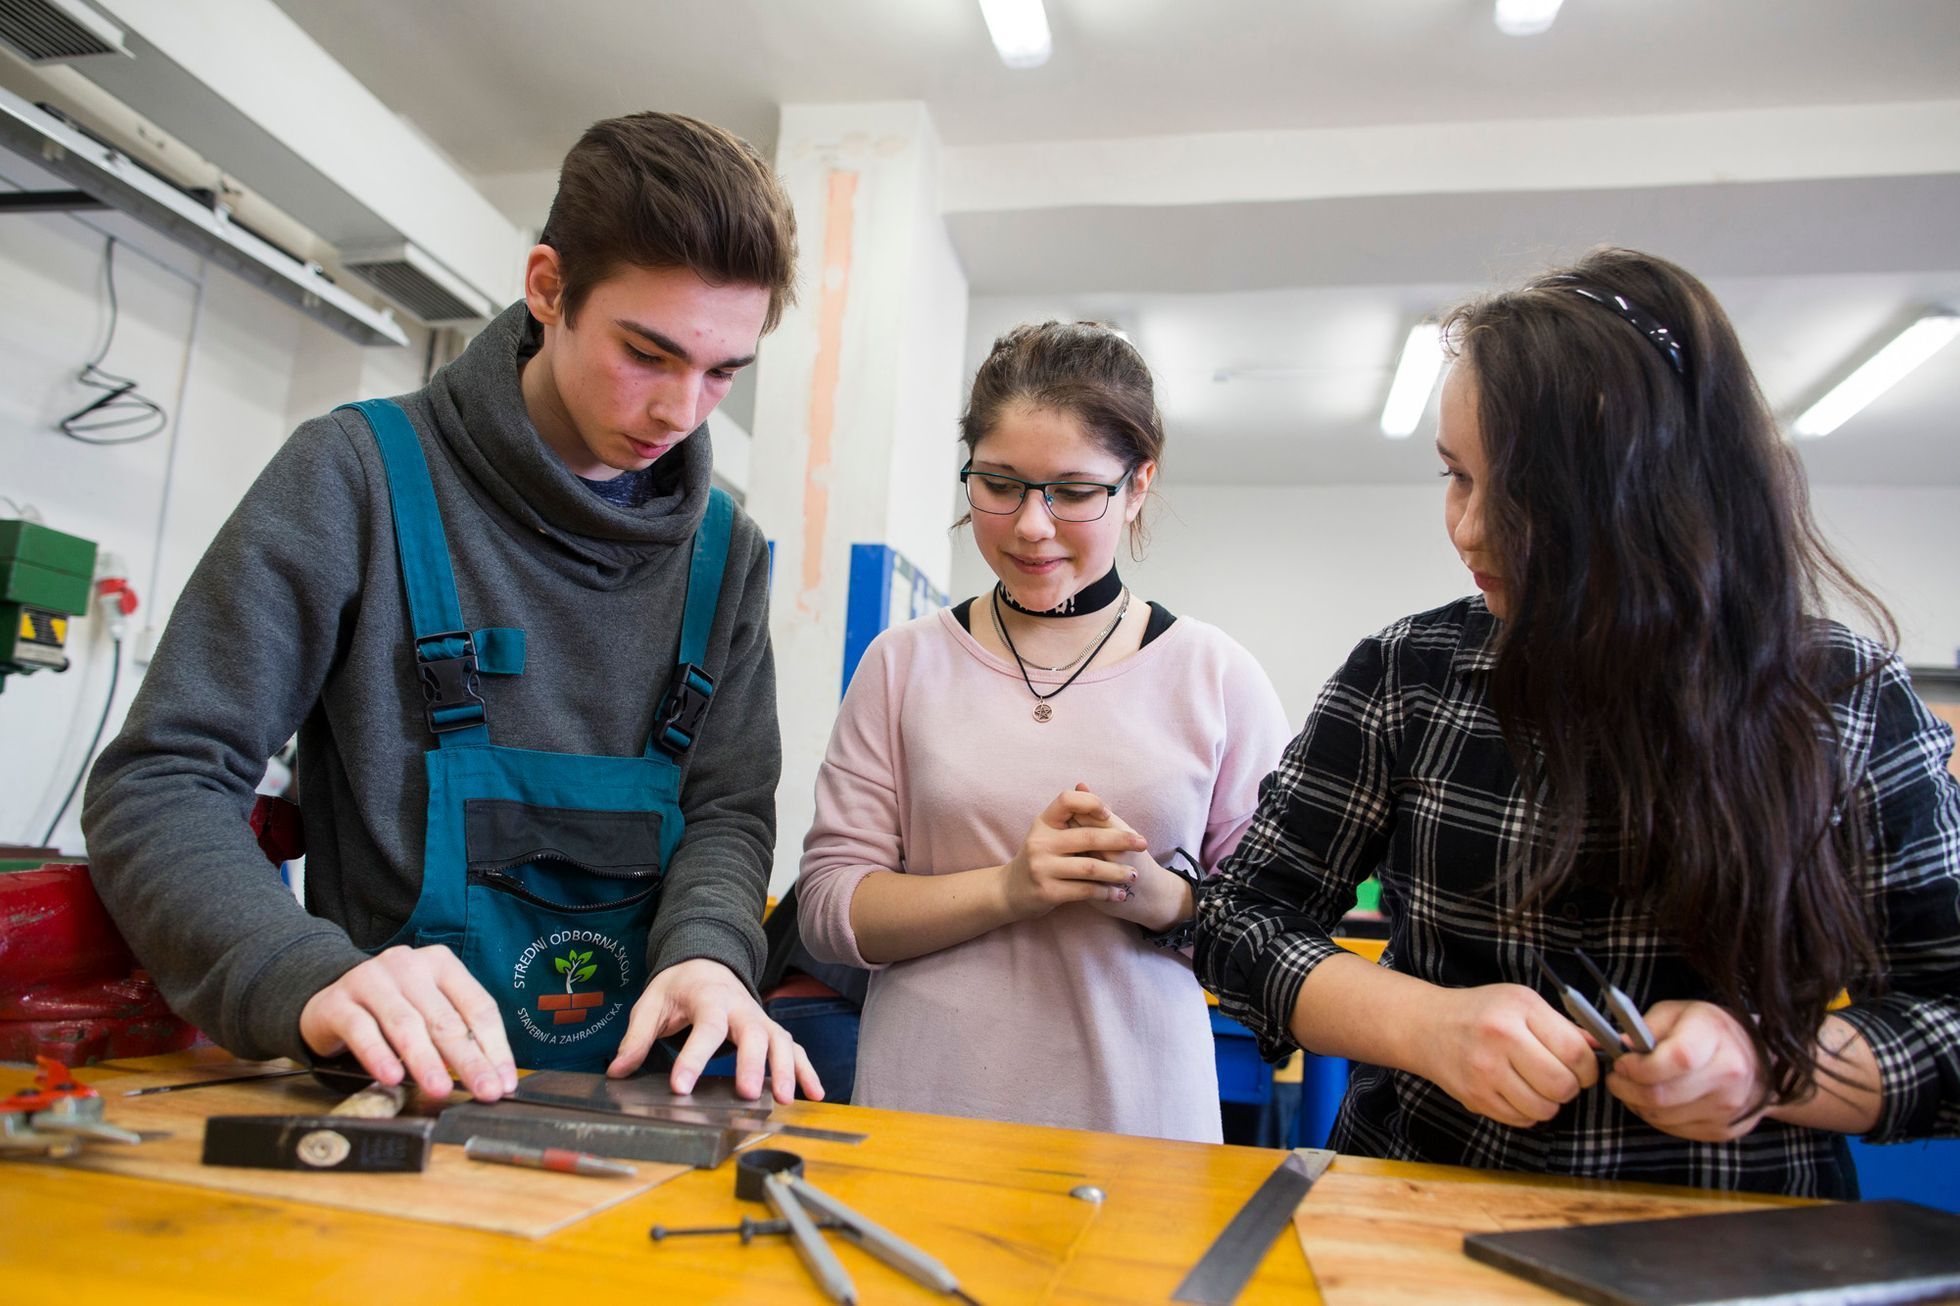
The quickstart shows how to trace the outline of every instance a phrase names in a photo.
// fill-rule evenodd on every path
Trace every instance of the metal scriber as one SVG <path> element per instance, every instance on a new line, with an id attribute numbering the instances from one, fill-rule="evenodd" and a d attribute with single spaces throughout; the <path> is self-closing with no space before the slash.
<path id="1" fill-rule="evenodd" d="M 146 1096 L 177 1092 L 200 1088 L 288 1077 L 311 1073 L 307 1066 L 263 1071 L 218 1078 L 172 1083 L 123 1091 L 125 1097 Z"/>

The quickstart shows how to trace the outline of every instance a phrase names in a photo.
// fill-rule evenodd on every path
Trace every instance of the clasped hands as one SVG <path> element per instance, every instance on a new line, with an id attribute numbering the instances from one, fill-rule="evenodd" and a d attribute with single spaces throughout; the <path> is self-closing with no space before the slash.
<path id="1" fill-rule="evenodd" d="M 1158 865 L 1148 852 L 1147 842 L 1082 783 L 1061 793 L 1038 815 L 1017 854 L 999 870 L 1007 915 L 1016 920 L 1033 919 L 1068 903 L 1085 903 L 1104 913 L 1161 933 L 1190 917 L 1193 907 L 1189 883 Z"/>

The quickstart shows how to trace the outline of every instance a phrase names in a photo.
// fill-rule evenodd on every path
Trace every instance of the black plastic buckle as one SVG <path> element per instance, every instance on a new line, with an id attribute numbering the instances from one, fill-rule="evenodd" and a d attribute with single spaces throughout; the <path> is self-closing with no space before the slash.
<path id="1" fill-rule="evenodd" d="M 680 757 L 692 747 L 715 689 L 715 680 L 696 664 L 681 664 L 658 710 L 652 735 L 655 745 L 673 757 Z"/>
<path id="2" fill-rule="evenodd" d="M 487 720 L 487 706 L 481 697 L 477 656 L 473 638 L 468 631 L 451 631 L 418 638 L 415 642 L 418 671 L 426 706 L 425 713 L 431 732 L 440 733 L 471 727 Z M 465 649 L 459 656 L 427 657 L 425 646 L 442 641 L 461 640 Z"/>

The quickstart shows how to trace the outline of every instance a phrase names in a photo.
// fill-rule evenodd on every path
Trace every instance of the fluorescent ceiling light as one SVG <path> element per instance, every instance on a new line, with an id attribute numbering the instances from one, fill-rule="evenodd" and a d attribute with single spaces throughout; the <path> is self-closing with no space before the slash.
<path id="1" fill-rule="evenodd" d="M 1826 436 L 1926 361 L 1960 333 L 1960 315 L 1947 311 L 1924 315 L 1887 344 L 1799 416 L 1792 427 L 1798 436 L 1817 437 Z"/>
<path id="2" fill-rule="evenodd" d="M 1041 0 L 979 0 L 985 21 L 1001 59 L 1011 69 L 1029 69 L 1045 64 L 1051 52 L 1051 37 Z"/>
<path id="3" fill-rule="evenodd" d="M 1554 21 L 1563 0 L 1496 0 L 1494 18 L 1497 28 L 1506 35 L 1519 36 L 1535 35 L 1547 31 Z"/>
<path id="4" fill-rule="evenodd" d="M 1420 422 L 1443 363 L 1440 326 L 1435 323 L 1420 323 L 1411 330 L 1405 342 L 1380 422 L 1381 433 L 1391 438 L 1405 438 L 1412 434 Z"/>

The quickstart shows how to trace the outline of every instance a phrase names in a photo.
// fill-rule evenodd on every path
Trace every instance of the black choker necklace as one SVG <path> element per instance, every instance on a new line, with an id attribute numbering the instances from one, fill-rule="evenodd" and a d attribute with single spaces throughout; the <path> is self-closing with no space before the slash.
<path id="1" fill-rule="evenodd" d="M 1017 602 L 1002 582 L 997 582 L 996 592 L 1001 602 L 1011 609 L 1024 615 L 1040 618 L 1060 618 L 1086 615 L 1104 610 L 1117 601 L 1125 589 L 1113 563 L 1108 573 L 1099 580 L 1085 587 L 1052 609 L 1039 611 L 1024 607 Z"/>

